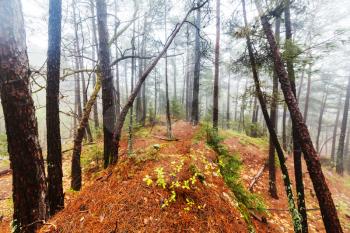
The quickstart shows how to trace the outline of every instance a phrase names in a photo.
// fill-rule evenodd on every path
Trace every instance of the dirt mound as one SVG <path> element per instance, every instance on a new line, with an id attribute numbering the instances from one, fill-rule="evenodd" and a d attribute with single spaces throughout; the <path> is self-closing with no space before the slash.
<path id="1" fill-rule="evenodd" d="M 156 134 L 162 138 L 165 134 L 164 127 L 152 130 L 152 135 L 145 135 L 134 140 L 134 158 L 129 158 L 124 154 L 120 159 L 118 165 L 105 171 L 93 182 L 87 185 L 82 191 L 69 201 L 65 209 L 52 218 L 49 225 L 42 228 L 40 232 L 161 232 L 247 232 L 247 226 L 238 210 L 229 190 L 224 183 L 217 166 L 213 161 L 216 157 L 215 153 L 211 150 L 201 141 L 192 140 L 197 129 L 186 123 L 178 121 L 174 126 L 174 136 L 180 140 L 170 142 L 151 136 Z M 125 143 L 122 143 L 125 152 Z"/>

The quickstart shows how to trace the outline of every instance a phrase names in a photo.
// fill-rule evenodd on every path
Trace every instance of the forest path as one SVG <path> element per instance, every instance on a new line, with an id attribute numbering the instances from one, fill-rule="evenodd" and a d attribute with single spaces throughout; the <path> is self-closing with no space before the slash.
<path id="1" fill-rule="evenodd" d="M 173 124 L 174 134 L 178 141 L 165 141 L 166 127 L 157 125 L 152 128 L 143 128 L 135 130 L 134 147 L 134 159 L 128 159 L 126 155 L 127 141 L 126 134 L 121 142 L 121 158 L 117 167 L 101 171 L 91 168 L 85 170 L 83 191 L 77 192 L 69 192 L 70 152 L 66 153 L 63 164 L 64 168 L 64 185 L 66 193 L 66 208 L 50 221 L 64 232 L 110 232 L 115 229 L 145 232 L 153 232 L 159 230 L 163 232 L 187 231 L 192 232 L 246 232 L 247 227 L 236 208 L 232 208 L 226 195 L 229 191 L 221 179 L 215 175 L 217 168 L 214 162 L 216 155 L 206 144 L 202 136 L 198 137 L 199 128 L 181 120 Z M 197 191 L 192 190 L 187 193 L 178 193 L 177 202 L 164 209 L 159 207 L 169 196 L 169 192 L 155 187 L 148 187 L 143 180 L 146 175 L 155 176 L 155 168 L 163 168 L 165 175 L 181 163 L 188 171 L 192 164 L 206 171 L 206 180 L 212 188 L 199 186 Z M 254 138 L 232 131 L 222 130 L 222 135 L 226 138 L 224 142 L 230 151 L 240 155 L 243 165 L 241 178 L 247 187 L 266 161 L 268 156 L 268 144 L 265 139 Z M 277 184 L 279 200 L 272 199 L 268 194 L 268 172 L 267 167 L 252 190 L 264 198 L 270 213 L 267 217 L 268 225 L 253 219 L 253 223 L 258 232 L 293 232 L 282 180 L 280 169 L 277 169 Z M 350 189 L 343 179 L 324 168 L 324 172 L 327 178 L 340 214 L 345 232 L 350 232 L 346 225 L 349 221 L 350 199 Z M 304 170 L 307 209 L 317 209 L 308 212 L 310 232 L 325 232 L 315 195 L 310 180 Z M 0 199 L 3 195 L 6 200 L 0 201 L 0 215 L 5 215 L 0 220 L 0 232 L 9 232 L 9 224 L 11 220 L 11 199 L 7 199 L 11 194 L 11 175 L 0 176 Z M 185 195 L 189 195 L 199 205 L 205 206 L 205 211 L 182 211 L 186 206 Z M 288 157 L 287 163 L 292 181 L 294 182 L 293 165 L 292 157 Z M 89 153 L 94 150 L 92 146 L 85 146 L 82 153 Z M 178 174 L 179 179 L 189 178 L 190 174 L 183 172 Z M 45 227 L 42 232 L 55 232 L 51 227 Z M 208 165 L 213 168 L 212 172 L 205 170 Z M 154 153 L 155 147 L 159 149 Z M 97 146 L 101 146 L 99 141 Z"/>

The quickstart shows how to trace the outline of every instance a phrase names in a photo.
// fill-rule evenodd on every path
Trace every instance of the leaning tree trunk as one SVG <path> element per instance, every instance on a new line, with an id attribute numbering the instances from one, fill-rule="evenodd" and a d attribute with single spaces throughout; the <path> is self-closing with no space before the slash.
<path id="1" fill-rule="evenodd" d="M 291 214 L 295 232 L 300 232 L 300 218 L 295 206 L 291 184 L 287 168 L 285 163 L 285 159 L 283 151 L 278 139 L 277 135 L 270 118 L 268 114 L 267 108 L 263 94 L 261 90 L 261 87 L 258 75 L 257 67 L 251 42 L 249 34 L 246 34 L 246 41 L 248 49 L 249 57 L 251 65 L 255 87 L 257 97 L 261 106 L 262 112 L 270 134 L 272 140 L 275 145 L 277 153 L 280 163 L 286 193 L 288 200 L 288 205 L 290 213 Z M 240 0 L 242 1 L 244 22 L 246 29 L 248 26 L 245 4 L 245 0 Z"/>
<path id="2" fill-rule="evenodd" d="M 269 164 L 268 162 L 269 168 L 269 193 L 271 197 L 277 199 L 278 197 L 276 183 L 276 176 L 275 155 L 275 147 L 272 139 L 270 135 L 269 144 Z M 277 110 L 278 88 L 278 80 L 277 76 L 275 72 L 273 72 L 273 87 L 272 98 L 271 107 L 270 111 L 271 123 L 275 130 L 276 130 L 277 122 Z M 277 44 L 279 42 L 280 32 L 280 17 L 277 17 L 275 23 L 275 32 Z"/>
<path id="3" fill-rule="evenodd" d="M 200 69 L 201 53 L 200 38 L 201 18 L 201 10 L 199 9 L 198 8 L 197 13 L 195 25 L 196 25 L 195 44 L 195 62 L 194 69 L 193 86 L 192 105 L 191 120 L 192 124 L 197 125 L 199 121 L 199 88 L 200 84 L 199 80 L 200 76 Z"/>
<path id="4" fill-rule="evenodd" d="M 328 96 L 328 88 L 322 99 L 320 111 L 318 122 L 317 132 L 316 141 L 316 150 L 319 154 L 320 152 L 320 141 L 320 137 L 322 129 L 323 117 L 326 106 L 326 104 Z"/>
<path id="5" fill-rule="evenodd" d="M 6 0 L 0 0 L 0 59 L 1 63 L 0 70 L 0 91 L 6 129 L 10 162 L 10 166 L 13 172 L 13 188 L 12 192 L 13 202 L 13 232 L 29 233 L 33 233 L 43 221 L 47 218 L 48 206 L 46 195 L 47 189 L 45 177 L 45 171 L 41 148 L 39 142 L 37 121 L 35 115 L 35 109 L 30 89 L 30 74 L 29 65 L 26 47 L 26 40 L 21 1 L 17 0 L 8 1 Z"/>
<path id="6" fill-rule="evenodd" d="M 206 1 L 196 7 L 192 7 L 187 13 L 181 22 L 181 23 L 177 24 L 176 28 L 173 31 L 171 35 L 167 40 L 167 42 L 157 57 L 155 57 L 153 61 L 146 67 L 143 73 L 138 80 L 138 81 L 134 89 L 130 95 L 127 102 L 123 108 L 118 119 L 116 124 L 116 128 L 114 132 L 114 142 L 116 146 L 116 152 L 113 159 L 115 162 L 118 160 L 118 156 L 119 144 L 123 125 L 128 111 L 132 105 L 138 93 L 149 74 L 154 68 L 167 51 L 169 47 L 191 13 L 196 10 L 199 9 L 205 5 L 208 1 Z"/>
<path id="7" fill-rule="evenodd" d="M 62 166 L 61 138 L 60 131 L 59 104 L 59 91 L 60 69 L 61 39 L 61 29 L 62 7 L 62 0 L 50 0 L 49 5 L 49 30 L 47 70 L 47 80 L 46 103 L 46 115 L 47 137 L 47 165 L 48 177 L 47 181 L 48 187 L 48 198 L 50 210 L 50 215 L 53 215 L 64 207 L 64 198 L 62 180 L 63 175 Z"/>
<path id="8" fill-rule="evenodd" d="M 347 128 L 348 114 L 349 109 L 350 89 L 350 78 L 349 76 L 348 84 L 346 92 L 346 96 L 344 105 L 343 116 L 339 141 L 337 153 L 336 170 L 337 173 L 341 175 L 343 175 L 344 167 L 344 150 L 345 136 Z"/>
<path id="9" fill-rule="evenodd" d="M 302 233 L 308 233 L 308 228 L 307 217 L 305 200 L 304 187 L 302 173 L 302 163 L 301 158 L 302 154 L 300 144 L 300 139 L 298 135 L 297 130 L 294 123 L 292 123 L 293 148 L 294 164 L 294 168 L 297 196 L 297 202 L 298 210 L 302 218 L 301 222 L 302 224 Z M 286 38 L 285 47 L 287 54 L 287 60 L 286 58 L 288 75 L 294 97 L 297 98 L 295 79 L 294 64 L 294 59 L 292 49 L 292 32 L 290 14 L 290 0 L 285 0 L 285 18 Z"/>
<path id="10" fill-rule="evenodd" d="M 97 20 L 99 39 L 99 59 L 101 72 L 102 92 L 103 121 L 104 145 L 104 167 L 107 167 L 110 163 L 115 153 L 115 146 L 113 142 L 113 134 L 116 116 L 115 115 L 115 107 L 113 91 L 113 80 L 111 72 L 110 63 L 110 53 L 108 40 L 107 19 L 107 15 L 106 0 L 96 0 Z"/>
<path id="11" fill-rule="evenodd" d="M 216 0 L 216 33 L 215 54 L 214 68 L 215 66 L 214 74 L 214 81 L 213 100 L 213 127 L 216 131 L 218 127 L 219 103 L 219 66 L 220 46 L 220 0 Z"/>
<path id="12" fill-rule="evenodd" d="M 82 185 L 82 178 L 81 174 L 82 174 L 80 162 L 81 151 L 82 147 L 82 143 L 84 135 L 85 129 L 87 126 L 90 114 L 93 107 L 96 101 L 99 92 L 101 87 L 101 80 L 100 76 L 101 76 L 99 68 L 98 67 L 97 73 L 97 77 L 96 84 L 90 98 L 84 107 L 83 114 L 78 127 L 75 134 L 73 150 L 71 168 L 71 188 L 76 191 L 80 190 Z"/>
<path id="13" fill-rule="evenodd" d="M 272 54 L 276 70 L 286 102 L 288 106 L 291 117 L 299 137 L 301 146 L 306 162 L 310 177 L 312 181 L 320 207 L 325 227 L 328 233 L 339 232 L 343 232 L 339 220 L 335 206 L 325 179 L 317 153 L 313 145 L 309 132 L 302 115 L 299 109 L 297 101 L 293 93 L 289 78 L 284 66 L 279 49 L 277 47 L 275 39 L 272 32 L 270 23 L 268 21 L 268 17 L 264 13 L 261 4 L 259 0 L 255 0 L 255 3 L 259 12 L 260 17 L 264 32 L 265 32 Z"/>

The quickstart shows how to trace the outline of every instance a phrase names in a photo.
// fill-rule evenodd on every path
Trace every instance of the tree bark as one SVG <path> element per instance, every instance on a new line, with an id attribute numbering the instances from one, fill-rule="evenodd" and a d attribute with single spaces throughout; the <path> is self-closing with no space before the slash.
<path id="1" fill-rule="evenodd" d="M 97 51 L 99 51 L 98 44 L 97 35 L 97 31 L 95 9 L 96 8 L 94 2 L 94 0 L 90 0 L 91 17 L 92 33 L 92 39 L 93 43 L 92 50 L 92 57 L 93 63 L 92 61 L 92 66 L 95 67 L 95 62 Z M 96 101 L 93 108 L 93 112 L 94 126 L 96 129 L 99 128 L 98 106 Z M 93 80 L 93 84 L 95 87 L 96 83 L 96 75 L 94 72 L 92 75 Z"/>
<path id="2" fill-rule="evenodd" d="M 201 51 L 200 38 L 201 18 L 201 12 L 200 7 L 197 11 L 197 13 L 195 23 L 196 27 L 195 42 L 195 63 L 194 68 L 193 87 L 192 108 L 191 117 L 191 121 L 193 125 L 197 125 L 199 121 L 199 87 L 200 83 L 199 81 L 200 75 Z"/>
<path id="3" fill-rule="evenodd" d="M 339 140 L 338 148 L 337 152 L 336 171 L 338 174 L 343 175 L 344 169 L 344 150 L 345 136 L 347 128 L 348 114 L 349 109 L 350 89 L 350 76 L 349 78 L 346 93 L 346 98 L 345 98 L 343 114 L 342 122 Z"/>
<path id="4" fill-rule="evenodd" d="M 272 198 L 278 199 L 277 189 L 276 184 L 276 177 L 275 156 L 275 147 L 272 139 L 270 135 L 269 144 L 269 163 L 268 161 L 269 169 L 269 193 Z M 275 71 L 274 73 L 273 71 L 273 87 L 272 98 L 271 107 L 270 111 L 271 123 L 275 130 L 277 129 L 277 110 L 278 88 L 278 78 Z M 276 39 L 277 43 L 279 43 L 280 33 L 280 16 L 276 17 L 275 26 L 275 31 Z"/>
<path id="5" fill-rule="evenodd" d="M 113 133 L 116 118 L 115 113 L 115 105 L 113 91 L 113 80 L 110 67 L 110 55 L 108 34 L 107 25 L 107 17 L 106 0 L 96 0 L 97 24 L 98 28 L 99 42 L 99 59 L 101 72 L 102 94 L 103 121 L 104 145 L 104 167 L 107 167 L 113 160 L 115 152 L 115 146 L 113 142 Z"/>
<path id="6" fill-rule="evenodd" d="M 229 72 L 228 77 L 228 86 L 227 93 L 226 114 L 226 128 L 229 129 L 230 127 L 230 123 L 231 119 L 230 119 L 231 117 L 230 108 L 231 102 L 230 104 L 231 97 L 230 97 L 231 81 L 231 76 Z"/>
<path id="7" fill-rule="evenodd" d="M 305 100 L 304 115 L 304 121 L 306 124 L 307 120 L 309 104 L 311 89 L 311 77 L 312 69 L 312 65 L 310 64 L 309 66 L 308 75 L 307 88 Z"/>
<path id="8" fill-rule="evenodd" d="M 1 63 L 0 70 L 0 91 L 5 123 L 10 161 L 10 166 L 12 170 L 13 186 L 12 194 L 13 200 L 13 232 L 30 233 L 34 233 L 42 221 L 46 220 L 48 212 L 47 191 L 47 187 L 45 177 L 45 171 L 41 148 L 39 142 L 37 121 L 35 115 L 35 109 L 33 100 L 31 96 L 29 78 L 30 74 L 29 65 L 26 47 L 26 40 L 21 1 L 17 0 L 8 1 L 6 0 L 0 0 L 0 59 Z"/>
<path id="9" fill-rule="evenodd" d="M 317 153 L 313 146 L 313 144 L 307 127 L 298 106 L 297 101 L 293 93 L 291 85 L 286 71 L 282 61 L 281 56 L 271 29 L 271 26 L 266 15 L 265 16 L 259 0 L 255 0 L 255 3 L 259 12 L 261 22 L 271 50 L 276 70 L 287 105 L 293 122 L 297 131 L 308 169 L 319 203 L 324 223 L 327 233 L 339 232 L 343 232 L 339 220 L 335 206 L 325 179 Z"/>
<path id="10" fill-rule="evenodd" d="M 48 177 L 47 181 L 48 187 L 48 198 L 50 210 L 50 215 L 54 215 L 58 211 L 64 208 L 64 199 L 62 179 L 63 175 L 62 166 L 61 137 L 60 132 L 59 103 L 59 92 L 60 70 L 61 39 L 62 0 L 50 0 L 49 5 L 48 49 L 47 72 L 46 110 L 47 141 L 47 165 Z"/>
<path id="11" fill-rule="evenodd" d="M 341 110 L 341 95 L 339 95 L 339 99 L 337 107 L 336 119 L 334 125 L 332 141 L 331 154 L 331 163 L 334 164 L 336 162 L 335 159 L 336 141 L 338 128 L 339 122 L 339 118 Z"/>
<path id="12" fill-rule="evenodd" d="M 80 191 L 82 184 L 82 174 L 80 162 L 82 143 L 84 135 L 85 129 L 87 125 L 91 111 L 96 100 L 101 87 L 101 79 L 100 77 L 101 75 L 99 70 L 97 70 L 97 77 L 96 84 L 90 98 L 84 107 L 83 115 L 81 119 L 78 127 L 75 134 L 72 158 L 71 177 L 71 188 L 76 191 Z"/>
<path id="13" fill-rule="evenodd" d="M 246 35 L 246 40 L 253 76 L 255 86 L 256 94 L 260 104 L 263 115 L 273 142 L 275 145 L 277 153 L 280 163 L 286 193 L 288 200 L 288 204 L 289 210 L 291 214 L 295 232 L 300 232 L 300 222 L 297 211 L 295 206 L 291 184 L 287 168 L 285 162 L 285 157 L 277 136 L 276 132 L 273 126 L 270 118 L 268 114 L 267 108 L 264 97 L 262 92 L 258 75 L 257 67 L 251 42 L 249 34 Z M 245 5 L 245 0 L 240 0 L 242 1 L 244 22 L 246 28 L 248 28 L 248 24 L 247 19 Z"/>
<path id="14" fill-rule="evenodd" d="M 168 63 L 167 50 L 165 53 L 165 92 L 166 110 L 166 117 L 167 131 L 167 135 L 168 139 L 172 139 L 173 138 L 172 131 L 170 107 L 169 96 L 168 77 Z M 164 26 L 165 42 L 167 38 L 167 0 L 165 0 L 164 9 Z"/>
<path id="15" fill-rule="evenodd" d="M 302 230 L 303 233 L 308 233 L 308 228 L 307 217 L 305 200 L 304 187 L 302 174 L 302 165 L 301 158 L 302 154 L 300 144 L 300 139 L 294 122 L 292 122 L 293 149 L 294 163 L 294 169 L 296 186 L 297 194 L 297 202 L 298 210 L 301 216 Z M 297 102 L 297 97 L 295 80 L 294 63 L 294 59 L 292 56 L 292 51 L 291 47 L 293 43 L 292 38 L 292 32 L 290 12 L 290 0 L 285 0 L 285 18 L 286 38 L 285 47 L 287 54 L 287 60 L 286 58 L 288 76 L 293 94 Z"/>
<path id="16" fill-rule="evenodd" d="M 213 127 L 216 131 L 218 129 L 218 125 L 219 105 L 219 70 L 220 50 L 220 0 L 216 0 L 216 39 L 215 48 L 214 75 L 214 80 L 213 101 Z"/>
<path id="17" fill-rule="evenodd" d="M 319 154 L 320 150 L 319 152 L 320 135 L 322 130 L 323 117 L 326 106 L 326 104 L 328 96 L 328 89 L 327 89 L 322 99 L 320 111 L 318 122 L 317 134 L 316 139 L 316 150 Z"/>

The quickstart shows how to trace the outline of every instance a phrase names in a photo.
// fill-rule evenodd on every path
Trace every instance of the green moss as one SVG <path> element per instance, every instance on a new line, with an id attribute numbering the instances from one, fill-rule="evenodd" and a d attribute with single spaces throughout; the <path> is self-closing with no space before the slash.
<path id="1" fill-rule="evenodd" d="M 102 164 L 103 156 L 103 144 L 97 143 L 96 144 L 88 145 L 83 146 L 84 149 L 82 154 L 81 155 L 81 163 L 82 167 L 88 167 L 91 163 L 95 162 L 97 166 L 101 165 Z"/>
<path id="2" fill-rule="evenodd" d="M 238 138 L 240 143 L 243 145 L 252 145 L 261 148 L 266 149 L 268 146 L 268 138 L 266 137 L 258 137 L 256 138 L 248 136 L 246 134 L 231 130 L 224 130 L 220 131 L 220 136 L 227 138 L 228 137 L 234 137 Z"/>
<path id="3" fill-rule="evenodd" d="M 261 213 L 265 212 L 266 208 L 262 198 L 259 196 L 248 191 L 244 186 L 240 179 L 242 164 L 239 158 L 239 154 L 235 153 L 230 153 L 226 147 L 222 145 L 223 135 L 227 136 L 227 132 L 222 133 L 218 133 L 212 129 L 207 129 L 207 143 L 213 150 L 217 152 L 219 161 L 218 162 L 220 168 L 220 172 L 226 184 L 230 189 L 234 195 L 236 200 L 237 200 L 239 209 L 249 227 L 249 231 L 253 231 L 253 226 L 250 219 L 250 215 L 249 210 L 255 210 Z"/>

